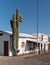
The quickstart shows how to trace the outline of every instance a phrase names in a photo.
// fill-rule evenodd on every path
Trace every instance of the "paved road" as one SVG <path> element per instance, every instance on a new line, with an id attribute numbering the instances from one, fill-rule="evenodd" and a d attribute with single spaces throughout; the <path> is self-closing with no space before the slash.
<path id="1" fill-rule="evenodd" d="M 33 55 L 27 56 L 28 55 L 24 56 L 14 57 L 6 57 L 0 56 L 0 65 L 50 65 L 50 53 L 41 55 L 36 56 L 38 55 L 34 56 Z"/>

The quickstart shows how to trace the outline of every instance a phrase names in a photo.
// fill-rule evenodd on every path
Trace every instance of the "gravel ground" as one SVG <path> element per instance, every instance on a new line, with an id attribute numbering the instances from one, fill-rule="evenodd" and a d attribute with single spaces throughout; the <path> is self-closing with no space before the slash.
<path id="1" fill-rule="evenodd" d="M 25 55 L 25 56 L 11 57 L 8 57 L 0 56 L 0 65 L 50 65 L 50 53 L 47 54 L 39 55 L 37 55 L 33 56 L 33 54 L 29 56 Z"/>

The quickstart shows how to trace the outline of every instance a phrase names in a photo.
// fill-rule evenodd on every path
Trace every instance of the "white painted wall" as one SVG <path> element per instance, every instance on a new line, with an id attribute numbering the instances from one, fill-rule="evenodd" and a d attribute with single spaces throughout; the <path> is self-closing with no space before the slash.
<path id="1" fill-rule="evenodd" d="M 25 52 L 25 46 L 22 48 L 21 45 L 23 41 L 25 44 L 23 45 L 27 45 L 26 44 L 26 39 L 22 38 L 19 38 L 18 49 L 21 51 L 17 54 L 19 55 L 20 54 L 24 54 Z"/>
<path id="2" fill-rule="evenodd" d="M 27 41 L 36 41 L 36 39 L 32 38 L 34 39 L 28 38 L 19 38 L 18 49 L 21 51 L 17 54 L 19 55 L 20 54 L 30 53 L 32 51 L 29 50 L 29 46 L 27 45 Z M 22 49 L 21 45 L 23 41 L 25 44 L 25 45 Z M 32 45 L 31 44 L 31 46 L 32 46 Z"/>

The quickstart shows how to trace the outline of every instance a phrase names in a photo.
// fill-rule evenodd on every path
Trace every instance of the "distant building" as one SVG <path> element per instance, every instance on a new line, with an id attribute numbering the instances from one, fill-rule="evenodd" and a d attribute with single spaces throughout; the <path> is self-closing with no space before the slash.
<path id="1" fill-rule="evenodd" d="M 44 34 L 40 33 L 38 35 L 38 40 L 40 44 L 40 50 L 43 50 L 41 51 L 46 50 L 46 51 L 50 50 L 50 46 L 49 48 L 50 43 L 50 39 L 49 35 Z M 32 34 L 32 35 L 37 37 L 37 34 Z"/>
<path id="2" fill-rule="evenodd" d="M 18 50 L 19 50 L 18 55 L 27 53 L 36 52 L 37 42 L 37 35 L 35 34 L 29 34 L 23 33 L 19 33 L 19 37 Z M 14 54 L 12 44 L 12 32 L 6 31 L 1 31 L 0 29 L 0 55 L 9 56 L 13 56 Z M 38 47 L 40 51 L 44 51 L 44 49 L 47 53 L 48 51 L 49 49 L 50 51 L 50 45 L 49 47 L 50 41 L 49 39 L 50 37 L 47 35 L 39 33 L 38 40 Z"/>

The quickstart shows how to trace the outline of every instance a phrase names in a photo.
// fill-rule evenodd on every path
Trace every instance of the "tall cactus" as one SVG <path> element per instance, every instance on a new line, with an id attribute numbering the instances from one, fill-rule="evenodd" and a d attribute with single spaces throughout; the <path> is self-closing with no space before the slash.
<path id="1" fill-rule="evenodd" d="M 12 38 L 12 42 L 15 55 L 16 55 L 18 48 L 18 44 L 19 32 L 19 22 L 23 21 L 22 20 L 22 18 L 19 14 L 19 9 L 16 9 L 16 13 L 14 15 L 13 13 L 12 20 L 9 22 L 11 22 L 12 32 L 13 33 Z"/>

